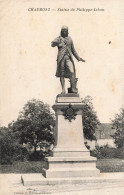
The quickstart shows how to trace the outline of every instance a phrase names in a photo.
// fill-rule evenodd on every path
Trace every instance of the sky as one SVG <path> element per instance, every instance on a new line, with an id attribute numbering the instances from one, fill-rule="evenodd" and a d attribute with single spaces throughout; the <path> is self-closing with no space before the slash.
<path id="1" fill-rule="evenodd" d="M 109 122 L 124 104 L 124 57 L 123 59 L 124 43 L 123 34 L 124 28 L 122 24 L 124 19 L 123 12 L 124 3 L 123 0 L 104 0 L 100 1 L 96 0 L 90 1 L 92 0 L 83 1 L 77 0 L 76 5 L 74 0 L 62 1 L 56 0 L 52 1 L 48 0 L 45 1 L 41 0 L 24 0 L 20 1 L 14 0 L 1 1 L 0 8 L 0 122 L 1 126 L 6 125 L 16 119 L 26 103 L 33 98 L 41 100 L 51 105 L 52 106 L 55 102 L 55 98 L 61 91 L 59 79 L 55 77 L 56 69 L 57 48 L 51 48 L 51 41 L 60 34 L 61 27 L 64 25 L 68 26 L 69 30 L 69 35 L 73 40 L 75 48 L 80 57 L 81 57 L 87 61 L 85 63 L 79 62 L 75 59 L 76 73 L 78 80 L 78 89 L 81 99 L 89 95 L 93 98 L 94 109 L 97 113 L 100 122 Z M 50 11 L 28 11 L 29 8 L 50 8 Z M 76 11 L 76 8 L 85 9 L 92 9 L 92 11 Z M 65 9 L 69 9 L 69 11 L 57 11 L 58 8 Z M 66 83 L 66 88 L 70 85 L 67 78 Z M 94 11 L 94 9 L 104 9 L 104 11 Z M 71 11 L 72 7 L 75 11 Z"/>

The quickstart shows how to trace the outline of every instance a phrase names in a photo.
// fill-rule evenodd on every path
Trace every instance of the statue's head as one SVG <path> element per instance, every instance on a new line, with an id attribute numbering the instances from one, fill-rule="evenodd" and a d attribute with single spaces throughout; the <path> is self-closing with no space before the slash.
<path id="1" fill-rule="evenodd" d="M 68 35 L 68 27 L 66 26 L 62 26 L 61 31 L 61 36 L 63 37 L 67 37 Z"/>

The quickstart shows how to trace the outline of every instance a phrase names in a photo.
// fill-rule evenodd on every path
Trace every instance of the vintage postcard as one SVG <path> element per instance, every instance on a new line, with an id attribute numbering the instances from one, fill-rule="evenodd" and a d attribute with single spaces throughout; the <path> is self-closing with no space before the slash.
<path id="1" fill-rule="evenodd" d="M 111 123 L 111 121 L 124 105 L 124 60 L 123 56 L 124 46 L 124 39 L 123 34 L 124 28 L 123 24 L 124 20 L 124 4 L 123 0 L 70 0 L 63 1 L 57 0 L 23 0 L 19 1 L 15 0 L 0 0 L 0 128 L 5 130 L 12 121 L 16 121 L 25 104 L 29 101 L 33 99 L 39 100 L 50 105 L 51 112 L 61 115 L 62 110 L 56 110 L 60 108 L 51 109 L 57 100 L 60 104 L 63 100 L 67 105 L 66 98 L 63 94 L 77 94 L 71 96 L 69 100 L 72 105 L 80 102 L 78 98 L 83 99 L 88 96 L 92 98 L 93 107 L 100 122 L 106 124 Z M 2 172 L 2 166 L 5 165 L 1 163 L 0 178 L 0 194 L 61 194 L 94 194 L 101 193 L 105 194 L 109 193 L 114 195 L 118 193 L 123 194 L 124 186 L 122 185 L 113 191 L 110 183 L 110 188 L 104 187 L 100 189 L 98 184 L 88 186 L 86 191 L 84 184 L 82 188 L 78 184 L 73 184 L 70 188 L 65 185 L 65 192 L 62 188 L 48 187 L 50 190 L 46 190 L 47 187 L 38 186 L 34 187 L 30 186 L 25 187 L 21 183 L 21 177 L 22 173 L 16 170 L 15 173 L 10 171 Z M 75 108 L 70 106 L 68 111 L 65 107 L 65 111 L 66 122 L 76 121 L 74 117 L 81 113 L 79 106 Z M 67 131 L 65 131 L 65 139 L 69 141 Z M 75 146 L 74 139 L 71 139 L 71 146 Z M 75 125 L 80 127 L 80 118 Z M 80 135 L 74 134 L 75 140 Z M 59 98 L 56 100 L 57 94 L 61 94 Z M 5 164 L 8 171 L 10 165 Z M 69 128 L 65 122 L 65 129 Z M 92 192 L 87 190 L 92 188 Z M 71 54 L 74 56 L 72 61 Z M 65 63 L 67 69 L 65 72 Z M 1 132 L 0 136 L 4 135 Z M 123 160 L 120 161 L 123 165 Z M 123 176 L 124 168 L 122 173 Z"/>

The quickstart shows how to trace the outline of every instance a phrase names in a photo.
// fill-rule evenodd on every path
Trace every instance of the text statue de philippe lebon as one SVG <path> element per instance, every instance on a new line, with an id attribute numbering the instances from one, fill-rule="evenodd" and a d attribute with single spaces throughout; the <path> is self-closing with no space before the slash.
<path id="1" fill-rule="evenodd" d="M 51 46 L 53 47 L 57 46 L 58 48 L 57 62 L 57 66 L 56 77 L 60 77 L 60 80 L 62 88 L 62 94 L 64 94 L 66 93 L 65 88 L 65 78 L 69 78 L 70 80 L 70 88 L 68 88 L 68 93 L 78 93 L 78 89 L 76 87 L 77 81 L 75 69 L 75 66 L 72 55 L 73 56 L 79 61 L 85 62 L 86 61 L 81 58 L 80 58 L 74 47 L 73 41 L 72 40 L 70 36 L 68 36 L 68 28 L 67 26 L 63 26 L 61 29 L 61 31 L 60 36 L 59 36 L 52 41 Z"/>

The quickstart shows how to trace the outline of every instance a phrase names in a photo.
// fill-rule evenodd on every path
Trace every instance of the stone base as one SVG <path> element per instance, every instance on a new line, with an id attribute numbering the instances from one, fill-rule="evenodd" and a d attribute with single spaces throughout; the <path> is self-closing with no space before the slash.
<path id="1" fill-rule="evenodd" d="M 24 174 L 21 176 L 21 180 L 23 184 L 23 185 L 27 186 L 40 185 L 57 185 L 74 184 L 89 184 L 94 183 L 92 184 L 98 183 L 100 185 L 107 183 L 108 184 L 114 184 L 118 185 L 118 183 L 123 182 L 124 182 L 124 178 L 123 175 L 121 176 L 116 173 L 117 174 L 109 173 L 102 173 L 98 176 L 100 177 L 79 177 L 61 178 L 45 178 L 40 174 L 36 173 L 38 174 Z"/>
<path id="2" fill-rule="evenodd" d="M 56 147 L 53 149 L 52 156 L 57 157 L 89 157 L 90 155 L 90 153 L 88 149 L 82 144 L 82 146 L 74 147 Z"/>
<path id="3" fill-rule="evenodd" d="M 100 172 L 97 168 L 96 170 L 96 158 L 88 156 L 86 157 L 50 157 L 46 158 L 46 168 L 42 170 L 44 171 L 42 173 L 44 177 L 49 178 L 57 178 L 82 177 L 92 177 L 99 176 Z"/>
<path id="4" fill-rule="evenodd" d="M 94 168 L 95 169 L 91 168 L 81 168 L 83 169 L 79 168 L 80 169 L 76 168 L 74 169 L 55 169 L 45 170 L 44 168 L 43 172 L 43 176 L 45 176 L 47 178 L 67 178 L 74 177 L 72 178 L 77 177 L 94 177 L 99 176 L 99 172 L 100 173 L 98 169 Z"/>
<path id="5" fill-rule="evenodd" d="M 46 166 L 44 170 L 43 168 L 43 176 L 47 178 L 63 178 L 90 177 L 94 177 L 99 176 L 100 172 L 96 167 L 96 158 L 90 156 L 90 152 L 89 151 L 86 147 L 84 143 L 83 129 L 82 118 L 82 113 L 83 105 L 79 96 L 79 94 L 62 94 L 57 96 L 55 106 L 54 104 L 53 108 L 56 114 L 56 128 L 54 132 L 54 136 L 56 141 L 55 146 L 53 150 L 53 156 L 51 157 L 46 158 Z"/>
<path id="6" fill-rule="evenodd" d="M 74 102 L 78 103 L 81 103 L 81 97 L 80 99 L 79 94 L 75 94 L 69 93 L 71 94 L 59 94 L 56 98 L 56 103 L 76 103 Z"/>

